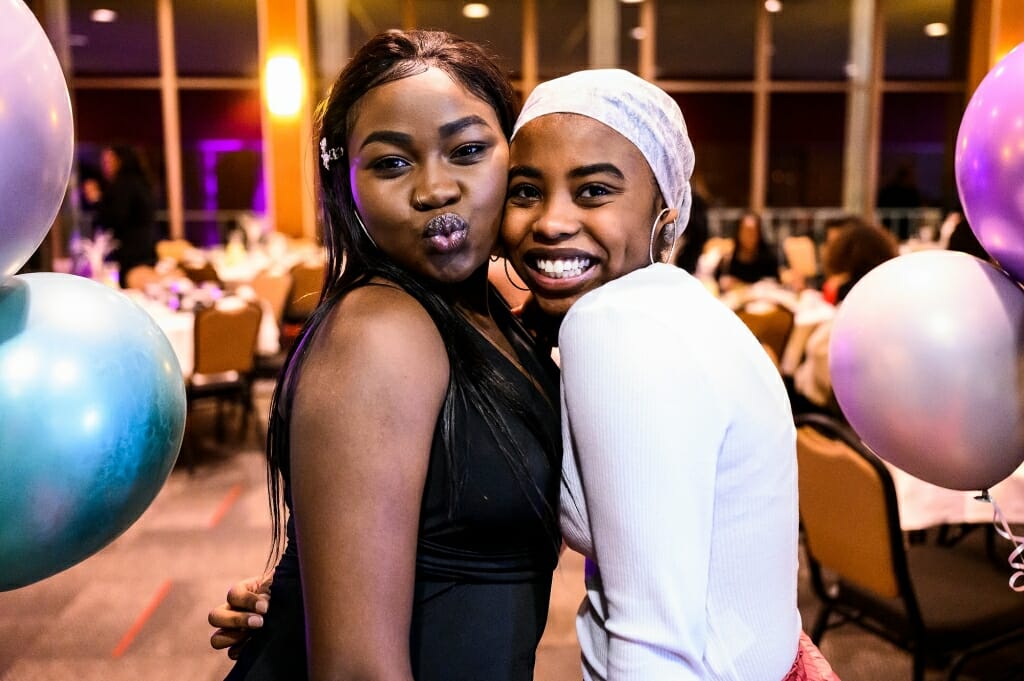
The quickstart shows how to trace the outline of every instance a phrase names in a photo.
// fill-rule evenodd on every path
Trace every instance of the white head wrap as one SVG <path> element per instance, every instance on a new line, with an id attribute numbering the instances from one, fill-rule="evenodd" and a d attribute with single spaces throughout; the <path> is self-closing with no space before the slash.
<path id="1" fill-rule="evenodd" d="M 653 172 L 666 204 L 679 210 L 676 233 L 678 239 L 689 219 L 691 203 L 690 179 L 694 168 L 694 150 L 679 106 L 667 93 L 651 83 L 627 71 L 619 69 L 594 69 L 580 71 L 548 81 L 537 86 L 527 99 L 515 124 L 512 139 L 525 124 L 536 118 L 553 113 L 571 113 L 587 116 L 611 128 L 626 138 L 640 150 Z"/>

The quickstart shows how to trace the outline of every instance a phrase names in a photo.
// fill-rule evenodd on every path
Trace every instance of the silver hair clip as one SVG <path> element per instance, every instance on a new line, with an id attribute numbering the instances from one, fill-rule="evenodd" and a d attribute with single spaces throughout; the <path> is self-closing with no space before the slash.
<path id="1" fill-rule="evenodd" d="M 320 155 L 322 160 L 322 164 L 325 170 L 330 170 L 330 165 L 331 161 L 336 161 L 341 159 L 344 154 L 344 148 L 341 146 L 333 147 L 328 150 L 326 137 L 322 137 L 320 141 Z"/>

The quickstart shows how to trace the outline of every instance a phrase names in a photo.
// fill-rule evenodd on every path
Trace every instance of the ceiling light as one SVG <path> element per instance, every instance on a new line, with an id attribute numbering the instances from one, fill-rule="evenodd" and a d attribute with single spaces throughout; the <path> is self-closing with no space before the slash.
<path id="1" fill-rule="evenodd" d="M 924 26 L 924 33 L 930 37 L 939 37 L 946 36 L 949 31 L 948 24 L 941 22 L 933 22 L 935 23 L 930 23 Z"/>
<path id="2" fill-rule="evenodd" d="M 464 17 L 472 19 L 479 19 L 486 18 L 491 13 L 488 5 L 484 3 L 468 3 L 463 6 L 462 13 Z"/>
<path id="3" fill-rule="evenodd" d="M 773 13 L 777 13 L 782 11 L 782 4 L 781 0 L 765 0 L 764 5 L 767 12 Z"/>
<path id="4" fill-rule="evenodd" d="M 641 26 L 636 26 L 630 30 L 629 34 L 632 39 L 637 41 L 641 41 L 645 39 L 647 35 L 647 32 L 645 28 Z"/>
<path id="5" fill-rule="evenodd" d="M 116 11 L 109 9 L 96 9 L 91 12 L 90 17 L 91 21 L 98 23 L 111 23 L 116 21 L 118 17 L 118 13 Z"/>
<path id="6" fill-rule="evenodd" d="M 273 115 L 284 118 L 294 117 L 300 110 L 304 85 L 301 69 L 297 58 L 291 55 L 278 55 L 268 59 L 265 72 L 265 94 L 269 110 Z"/>
<path id="7" fill-rule="evenodd" d="M 644 1 L 642 0 L 619 0 L 624 4 L 640 4 Z"/>

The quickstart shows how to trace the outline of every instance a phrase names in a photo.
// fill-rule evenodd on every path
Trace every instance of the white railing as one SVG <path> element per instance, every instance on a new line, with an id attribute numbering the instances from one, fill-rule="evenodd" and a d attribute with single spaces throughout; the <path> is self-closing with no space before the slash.
<path id="1" fill-rule="evenodd" d="M 837 207 L 788 207 L 784 208 L 766 208 L 761 213 L 765 236 L 772 244 L 779 244 L 789 235 L 811 235 L 817 243 L 823 242 L 825 225 L 829 220 L 849 215 L 850 211 Z M 878 223 L 891 229 L 899 238 L 918 237 L 922 231 L 937 235 L 945 214 L 942 209 L 930 207 L 909 209 L 877 208 L 872 218 Z M 740 218 L 748 211 L 744 208 L 718 207 L 708 209 L 709 236 L 732 236 Z"/>

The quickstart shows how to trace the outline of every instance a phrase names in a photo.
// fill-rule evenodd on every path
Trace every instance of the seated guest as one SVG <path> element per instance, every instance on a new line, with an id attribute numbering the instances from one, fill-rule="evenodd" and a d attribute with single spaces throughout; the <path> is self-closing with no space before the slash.
<path id="1" fill-rule="evenodd" d="M 861 278 L 877 266 L 898 255 L 898 246 L 892 234 L 883 228 L 855 218 L 844 228 L 838 231 L 831 243 L 826 242 L 823 256 L 825 275 L 823 294 L 826 301 L 838 306 Z M 804 348 L 803 359 L 794 372 L 792 397 L 795 412 L 808 411 L 825 411 L 841 417 L 833 392 L 828 367 L 828 353 L 832 318 L 820 323 L 810 334 Z"/>
<path id="2" fill-rule="evenodd" d="M 715 277 L 722 292 L 757 282 L 763 279 L 779 280 L 779 260 L 773 248 L 766 241 L 763 234 L 760 215 L 751 212 L 744 215 L 740 220 L 733 238 L 732 253 L 724 258 L 716 270 Z"/>

